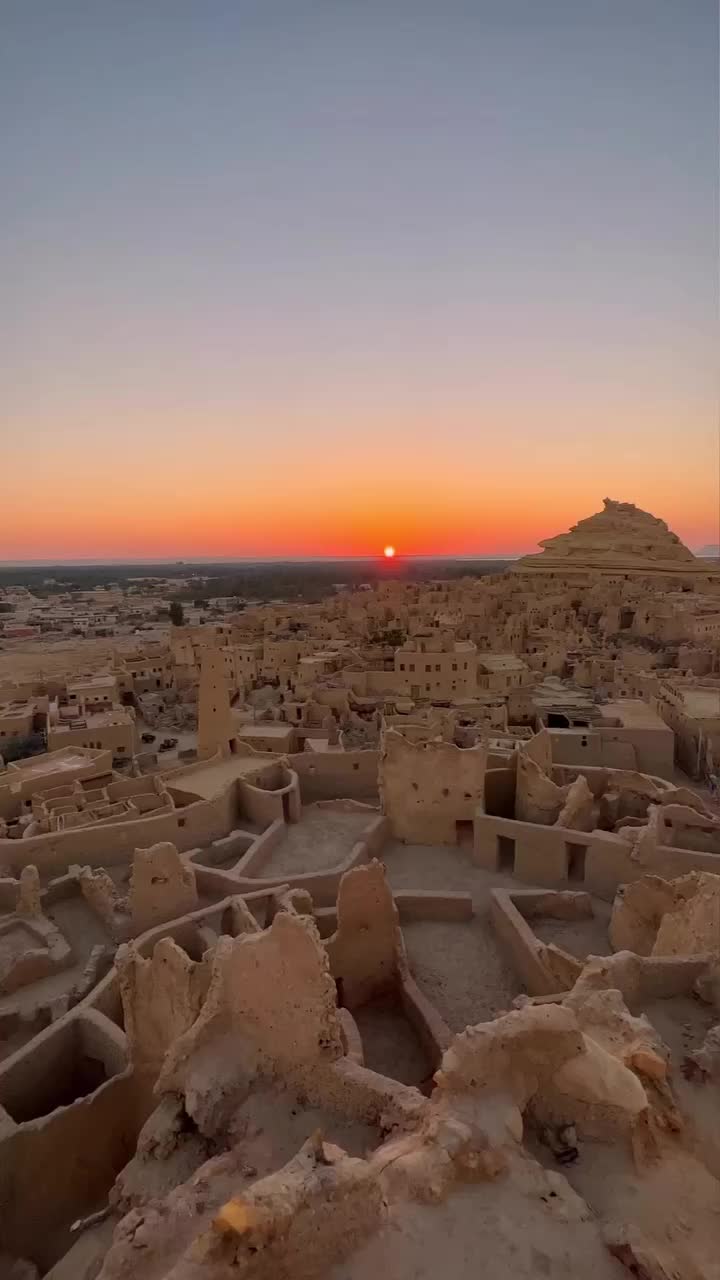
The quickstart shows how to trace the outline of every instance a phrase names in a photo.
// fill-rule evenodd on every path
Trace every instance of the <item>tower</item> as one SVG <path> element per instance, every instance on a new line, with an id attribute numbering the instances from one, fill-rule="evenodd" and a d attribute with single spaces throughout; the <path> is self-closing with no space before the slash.
<path id="1" fill-rule="evenodd" d="M 198 757 L 205 758 L 218 752 L 227 755 L 231 750 L 231 742 L 234 736 L 233 732 L 229 690 L 225 669 L 224 652 L 218 648 L 208 648 L 202 653 L 198 703 Z"/>

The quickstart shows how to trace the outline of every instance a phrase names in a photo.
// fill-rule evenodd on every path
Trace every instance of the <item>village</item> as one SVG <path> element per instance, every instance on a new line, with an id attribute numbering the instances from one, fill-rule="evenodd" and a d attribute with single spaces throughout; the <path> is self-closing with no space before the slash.
<path id="1" fill-rule="evenodd" d="M 0 593 L 0 1280 L 277 1280 L 365 1280 L 382 1265 L 394 1276 L 462 1280 L 491 1252 L 496 1277 L 596 1275 L 661 1280 L 720 1280 L 720 576 L 717 561 L 696 557 L 658 516 L 608 498 L 599 510 L 495 574 L 416 581 L 389 573 L 375 584 L 336 584 L 320 602 L 218 598 L 178 607 L 182 579 L 40 597 L 18 584 Z"/>

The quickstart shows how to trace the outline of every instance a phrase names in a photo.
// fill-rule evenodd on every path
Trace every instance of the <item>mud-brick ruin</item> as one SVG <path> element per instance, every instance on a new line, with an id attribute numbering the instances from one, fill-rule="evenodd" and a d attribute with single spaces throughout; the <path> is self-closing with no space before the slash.
<path id="1" fill-rule="evenodd" d="M 398 1278 L 463 1280 L 481 1268 L 494 1278 L 594 1275 L 604 1280 L 716 1280 L 720 1275 L 720 806 L 706 774 L 681 770 L 685 737 L 635 690 L 632 716 L 616 711 L 630 666 L 602 667 L 599 619 L 651 618 L 654 597 L 620 532 L 645 514 L 612 503 L 573 541 L 554 540 L 533 566 L 505 578 L 506 610 L 497 583 L 454 598 L 450 584 L 402 615 L 409 634 L 381 670 L 359 642 L 341 665 L 285 676 L 287 697 L 265 718 L 243 719 L 224 644 L 203 645 L 197 664 L 198 741 L 192 759 L 119 764 L 103 747 L 68 746 L 9 766 L 0 777 L 0 1275 L 3 1280 L 372 1280 L 379 1272 Z M 554 630 L 540 615 L 548 592 L 577 629 L 576 679 L 561 663 L 552 677 L 529 665 L 528 636 Z M 441 682 L 465 663 L 476 663 L 457 698 L 405 695 L 423 664 Z M 646 517 L 660 544 L 655 571 L 683 577 L 689 562 L 664 525 Z M 314 615 L 317 628 L 357 627 L 368 591 Z M 281 670 L 305 660 L 272 625 L 267 654 L 282 646 Z M 535 622 L 515 649 L 501 651 L 523 609 Z M 584 605 L 562 575 L 566 561 L 570 575 L 589 574 Z M 244 685 L 245 710 L 266 682 L 261 674 Z M 478 650 L 481 628 L 503 639 Z M 436 640 L 452 619 L 457 640 Z"/>

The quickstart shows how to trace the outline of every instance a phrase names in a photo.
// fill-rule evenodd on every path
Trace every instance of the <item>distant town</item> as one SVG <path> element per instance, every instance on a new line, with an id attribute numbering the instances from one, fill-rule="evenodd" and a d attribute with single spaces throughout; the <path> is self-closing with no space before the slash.
<path id="1" fill-rule="evenodd" d="M 711 1102 L 720 1077 L 720 566 L 693 555 L 661 519 L 616 499 L 513 563 L 401 560 L 151 566 L 25 567 L 0 573 L 0 1186 L 11 1204 L 4 1242 L 11 1277 L 365 1277 L 391 1225 L 410 1213 L 437 1242 L 437 1219 L 471 1199 L 464 1249 L 490 1202 L 512 1206 L 518 1224 L 538 1215 L 547 1262 L 521 1274 L 561 1274 L 569 1256 L 610 1280 L 620 1263 L 644 1277 L 711 1274 L 703 1265 L 716 1248 L 718 1131 Z M 686 1268 L 659 1264 L 680 1211 Z M 658 1214 L 657 1185 L 684 1189 Z M 631 1187 L 633 1223 L 616 1226 Z"/>

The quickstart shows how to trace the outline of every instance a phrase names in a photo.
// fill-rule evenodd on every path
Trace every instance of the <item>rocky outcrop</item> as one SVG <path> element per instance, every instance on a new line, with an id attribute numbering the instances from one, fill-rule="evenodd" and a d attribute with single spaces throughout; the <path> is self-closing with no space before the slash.
<path id="1" fill-rule="evenodd" d="M 593 570 L 597 571 L 628 570 L 637 572 L 658 571 L 700 571 L 705 567 L 668 527 L 665 522 L 632 504 L 604 498 L 603 510 L 581 520 L 566 533 L 540 541 L 543 552 L 521 558 L 513 567 L 515 572 Z"/>

